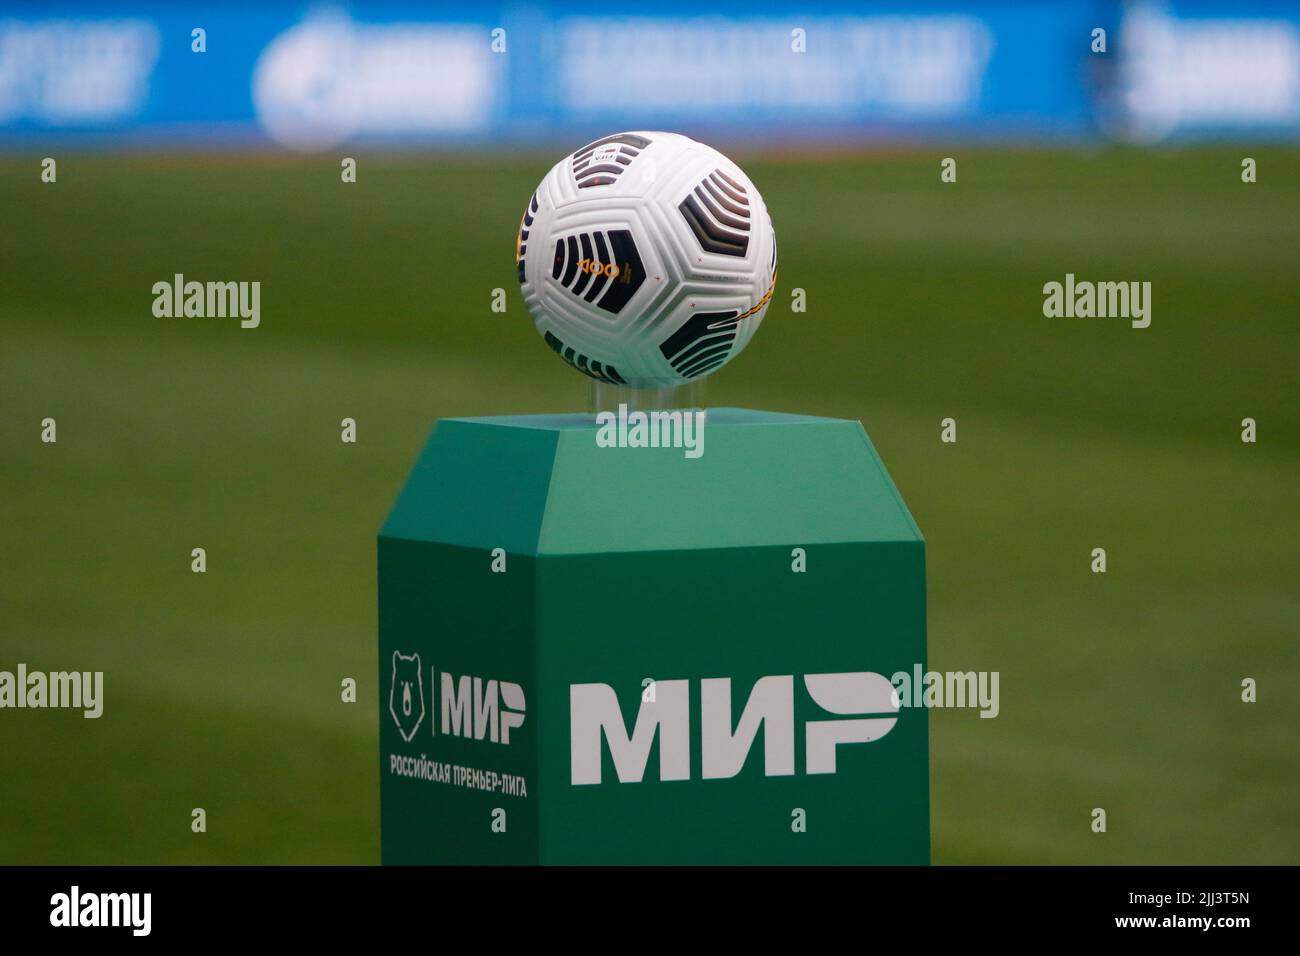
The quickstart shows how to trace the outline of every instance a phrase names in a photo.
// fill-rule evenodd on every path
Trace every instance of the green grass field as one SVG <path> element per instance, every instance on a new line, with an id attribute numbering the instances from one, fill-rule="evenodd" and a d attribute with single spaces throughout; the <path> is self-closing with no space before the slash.
<path id="1" fill-rule="evenodd" d="M 781 247 L 781 282 L 763 328 L 745 353 L 708 381 L 707 402 L 862 418 L 928 540 L 931 667 L 1001 671 L 1001 716 L 938 711 L 931 725 L 935 863 L 1300 863 L 1300 751 L 1296 735 L 1298 576 L 1300 152 L 1274 149 L 1067 152 L 958 150 L 958 183 L 940 185 L 939 162 L 951 149 L 879 155 L 737 156 L 768 199 Z M 0 668 L 104 670 L 106 713 L 96 722 L 69 711 L 0 711 L 0 863 L 378 862 L 374 536 L 432 421 L 440 416 L 584 409 L 587 385 L 535 335 L 514 283 L 513 242 L 521 210 L 553 156 L 361 157 L 357 184 L 342 185 L 336 158 L 69 155 L 59 156 L 57 185 L 40 183 L 40 155 L 0 157 Z M 188 278 L 262 281 L 262 327 L 243 331 L 233 319 L 155 319 L 150 286 L 180 271 Z M 1152 281 L 1153 325 L 1136 331 L 1125 320 L 1044 318 L 1041 287 L 1069 271 L 1083 279 Z M 1240 183 L 1240 156 L 1258 159 L 1260 182 Z M 358 679 L 360 703 L 340 702 L 341 679 Z M 341 418 L 358 420 L 358 444 L 339 442 Z M 958 444 L 939 442 L 941 418 L 958 420 Z M 190 549 L 207 548 L 208 573 L 190 573 Z M 1109 572 L 1089 573 L 1092 548 L 1107 548 Z M 190 833 L 190 808 L 207 809 L 208 833 Z M 1240 420 L 1258 419 L 1259 443 L 1241 443 Z M 1242 678 L 1258 680 L 1258 703 L 1240 702 Z M 58 444 L 39 441 L 44 417 L 57 419 Z M 1092 808 L 1107 809 L 1108 833 L 1090 832 Z M 507 314 L 489 310 L 494 287 L 509 293 Z M 793 288 L 807 290 L 807 313 L 790 312 Z"/>

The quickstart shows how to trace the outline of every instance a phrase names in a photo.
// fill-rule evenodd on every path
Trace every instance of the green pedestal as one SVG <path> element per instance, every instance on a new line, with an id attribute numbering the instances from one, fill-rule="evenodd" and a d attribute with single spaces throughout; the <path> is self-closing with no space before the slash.
<path id="1" fill-rule="evenodd" d="M 898 709 L 887 682 L 892 674 L 926 664 L 924 541 L 865 432 L 858 422 L 734 409 L 711 409 L 701 457 L 689 459 L 681 448 L 601 447 L 590 414 L 455 419 L 439 421 L 381 532 L 378 543 L 382 853 L 384 863 L 854 863 L 913 864 L 929 862 L 928 719 L 924 709 Z"/>

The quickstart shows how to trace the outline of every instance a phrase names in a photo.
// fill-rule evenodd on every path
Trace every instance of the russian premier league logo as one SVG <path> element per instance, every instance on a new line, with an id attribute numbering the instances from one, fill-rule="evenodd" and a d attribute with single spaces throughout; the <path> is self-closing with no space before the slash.
<path id="1" fill-rule="evenodd" d="M 411 742 L 425 717 L 425 704 L 421 662 L 418 652 L 406 657 L 398 651 L 394 651 L 392 659 L 392 676 L 389 709 L 404 741 Z"/>

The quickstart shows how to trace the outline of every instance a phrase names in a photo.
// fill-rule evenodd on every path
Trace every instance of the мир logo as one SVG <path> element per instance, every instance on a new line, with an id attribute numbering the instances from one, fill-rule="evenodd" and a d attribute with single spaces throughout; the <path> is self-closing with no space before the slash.
<path id="1" fill-rule="evenodd" d="M 511 741 L 511 730 L 523 726 L 526 715 L 526 701 L 523 687 L 518 683 L 469 675 L 456 676 L 446 670 L 440 673 L 430 665 L 429 706 L 436 714 L 430 721 L 429 734 L 461 737 L 508 745 Z M 423 723 L 426 707 L 422 660 L 417 652 L 407 656 L 394 650 L 389 709 L 405 742 L 411 742 Z M 442 723 L 438 727 L 439 702 Z"/>
<path id="2" fill-rule="evenodd" d="M 630 734 L 614 687 L 604 683 L 570 684 L 571 784 L 576 785 L 602 784 L 602 752 L 608 749 L 619 783 L 639 783 L 646 778 L 647 767 L 656 739 L 659 759 L 658 780 L 691 780 L 692 731 L 699 734 L 703 779 L 726 779 L 740 774 L 761 727 L 764 739 L 764 776 L 788 776 L 796 773 L 795 674 L 763 676 L 753 684 L 738 723 L 733 725 L 732 678 L 710 678 L 699 681 L 700 714 L 692 720 L 690 680 L 653 680 L 653 694 L 644 693 Z M 874 672 L 805 674 L 801 683 L 814 705 L 835 718 L 805 721 L 805 771 L 809 774 L 836 774 L 838 748 L 842 745 L 873 742 L 890 733 L 899 718 L 900 700 L 888 678 Z"/>
<path id="3" fill-rule="evenodd" d="M 425 716 L 425 704 L 421 662 L 418 652 L 406 656 L 394 650 L 392 661 L 393 665 L 389 709 L 403 739 L 408 743 L 413 739 Z"/>

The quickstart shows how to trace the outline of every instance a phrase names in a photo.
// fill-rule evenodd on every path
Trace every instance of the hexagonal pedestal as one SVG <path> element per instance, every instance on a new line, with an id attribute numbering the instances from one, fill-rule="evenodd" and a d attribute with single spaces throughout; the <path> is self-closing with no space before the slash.
<path id="1" fill-rule="evenodd" d="M 454 419 L 438 422 L 378 538 L 382 856 L 385 863 L 927 863 L 929 858 L 927 717 L 923 709 L 896 711 L 887 677 L 926 663 L 924 541 L 859 422 L 734 409 L 711 409 L 699 458 L 673 447 L 602 447 L 591 414 Z"/>

